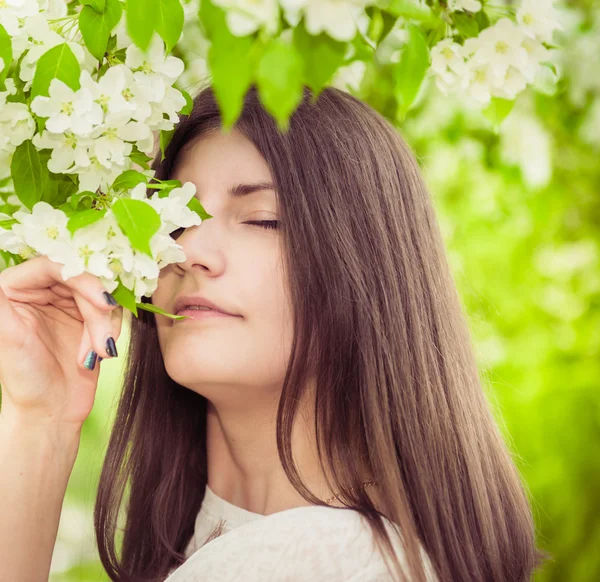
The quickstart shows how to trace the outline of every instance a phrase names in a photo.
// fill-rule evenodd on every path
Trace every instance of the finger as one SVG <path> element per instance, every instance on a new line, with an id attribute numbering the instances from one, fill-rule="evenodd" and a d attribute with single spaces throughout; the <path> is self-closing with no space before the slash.
<path id="1" fill-rule="evenodd" d="M 91 303 L 81 294 L 77 291 L 73 289 L 73 296 L 80 312 L 84 320 L 89 337 L 90 347 L 95 351 L 97 355 L 106 358 L 115 357 L 108 350 L 108 340 L 112 337 L 112 341 L 116 341 L 113 335 L 112 313 L 101 312 L 96 306 Z"/>
<path id="2" fill-rule="evenodd" d="M 85 272 L 64 281 L 62 275 L 63 265 L 50 259 L 46 256 L 38 256 L 6 269 L 0 272 L 0 282 L 7 297 L 13 300 L 26 300 L 27 294 L 31 294 L 48 289 L 57 283 L 76 291 L 93 305 L 106 313 L 112 312 L 117 305 L 110 305 L 104 296 L 106 292 L 100 279 L 91 273 Z"/>
<path id="3" fill-rule="evenodd" d="M 63 265 L 53 261 L 46 256 L 39 256 L 7 269 L 0 273 L 0 281 L 7 296 L 16 300 L 23 299 L 23 295 L 36 289 L 43 290 L 59 284 L 70 289 L 80 312 L 87 326 L 91 342 L 91 346 L 97 354 L 105 358 L 114 357 L 115 351 L 112 356 L 108 350 L 109 344 L 112 348 L 112 339 L 108 345 L 107 340 L 112 337 L 112 325 L 110 315 L 116 306 L 108 303 L 106 298 L 107 294 L 99 278 L 86 272 L 71 278 L 64 280 L 62 274 Z"/>
<path id="4" fill-rule="evenodd" d="M 78 352 L 77 361 L 80 368 L 90 371 L 90 368 L 86 367 L 85 363 L 91 350 L 93 350 L 91 338 L 87 325 L 88 324 L 84 322 L 82 335 Z M 91 370 L 95 369 L 96 363 L 96 359 L 92 360 L 94 365 Z M 96 357 L 97 359 L 97 351 L 96 353 Z"/>

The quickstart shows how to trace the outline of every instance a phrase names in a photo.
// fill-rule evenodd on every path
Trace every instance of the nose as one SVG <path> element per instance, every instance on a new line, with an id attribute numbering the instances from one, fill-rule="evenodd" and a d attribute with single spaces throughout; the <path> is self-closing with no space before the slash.
<path id="1" fill-rule="evenodd" d="M 200 269 L 216 277 L 224 271 L 226 263 L 226 237 L 216 218 L 204 219 L 200 225 L 185 229 L 176 241 L 181 247 L 186 257 L 185 261 L 177 264 L 185 270 Z"/>

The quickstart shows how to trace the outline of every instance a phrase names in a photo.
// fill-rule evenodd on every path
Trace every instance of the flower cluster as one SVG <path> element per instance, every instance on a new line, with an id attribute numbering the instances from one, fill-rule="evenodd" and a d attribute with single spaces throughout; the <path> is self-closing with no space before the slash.
<path id="1" fill-rule="evenodd" d="M 185 261 L 186 257 L 181 248 L 170 235 L 173 230 L 202 224 L 199 215 L 186 206 L 196 193 L 195 184 L 188 182 L 181 187 L 172 189 L 166 197 L 146 197 L 146 183 L 141 183 L 130 191 L 130 198 L 144 203 L 151 207 L 161 218 L 161 227 L 150 240 L 151 257 L 132 248 L 129 240 L 122 231 L 110 208 L 100 220 L 77 230 L 72 235 L 67 228 L 68 219 L 64 212 L 45 202 L 37 202 L 30 213 L 27 209 L 16 211 L 11 217 L 19 222 L 9 230 L 0 230 L 0 247 L 26 259 L 43 255 L 63 265 L 61 273 L 63 280 L 87 272 L 99 277 L 107 291 L 112 292 L 120 282 L 135 295 L 135 299 L 138 303 L 142 296 L 150 296 L 156 290 L 160 269 L 171 263 Z M 10 216 L 0 214 L 0 220 L 10 220 Z"/>
<path id="2" fill-rule="evenodd" d="M 364 11 L 367 6 L 374 4 L 374 0 L 278 0 L 231 0 L 213 0 L 213 3 L 226 11 L 227 26 L 235 36 L 244 36 L 263 29 L 271 35 L 279 30 L 280 6 L 283 10 L 283 14 L 291 26 L 295 27 L 303 16 L 307 31 L 314 36 L 323 32 L 332 38 L 339 41 L 350 41 L 355 37 L 363 22 L 368 20 Z"/>
<path id="3" fill-rule="evenodd" d="M 55 175 L 72 174 L 76 190 L 62 209 L 41 200 L 30 206 L 21 205 L 12 215 L 0 214 L 0 249 L 26 259 L 45 254 L 63 266 L 62 275 L 65 280 L 86 271 L 100 277 L 109 293 L 122 284 L 137 301 L 155 291 L 160 269 L 169 263 L 185 261 L 183 250 L 170 235 L 173 230 L 201 224 L 202 217 L 188 205 L 195 194 L 195 186 L 189 182 L 181 187 L 170 184 L 158 195 L 147 198 L 148 181 L 155 173 L 151 170 L 133 171 L 132 153 L 149 159 L 155 148 L 155 131 L 172 131 L 187 101 L 182 92 L 172 87 L 185 68 L 182 59 L 166 55 L 163 41 L 155 32 L 146 53 L 135 46 L 126 31 L 125 14 L 113 28 L 113 52 L 122 56 L 108 60 L 104 68 L 88 50 L 79 29 L 77 14 L 69 14 L 66 0 L 0 0 L 0 24 L 9 36 L 12 62 L 0 62 L 0 74 L 8 68 L 9 75 L 0 94 L 0 165 L 6 169 L 21 145 L 30 140 L 31 147 L 49 154 L 47 169 Z M 75 90 L 57 77 L 51 78 L 47 92 L 28 97 L 35 84 L 38 62 L 51 48 L 67 44 L 78 63 L 79 87 Z M 160 226 L 148 240 L 141 239 L 135 229 L 125 229 L 112 208 L 120 199 L 136 201 L 152 208 L 145 217 L 160 221 Z M 93 219 L 69 226 L 69 219 L 81 212 L 73 197 L 79 195 L 102 200 L 102 204 L 81 211 L 95 214 Z M 136 180 L 117 189 L 114 182 L 132 171 Z M 148 246 L 150 253 L 137 249 Z"/>
<path id="4" fill-rule="evenodd" d="M 185 97 L 172 85 L 183 71 L 183 61 L 173 56 L 165 57 L 163 41 L 155 33 L 147 55 L 132 43 L 126 50 L 126 61 L 108 69 L 103 77 L 96 82 L 87 70 L 82 70 L 80 80 L 81 88 L 75 92 L 58 79 L 52 79 L 48 97 L 38 96 L 33 99 L 30 109 L 38 116 L 47 118 L 46 131 L 33 137 L 33 144 L 39 149 L 52 149 L 52 155 L 48 167 L 54 173 L 75 174 L 79 176 L 80 191 L 93 191 L 108 188 L 121 173 L 130 167 L 128 158 L 134 144 L 144 153 L 151 154 L 154 147 L 153 130 L 170 130 L 179 119 L 177 113 L 186 104 Z"/>
<path id="5" fill-rule="evenodd" d="M 551 42 L 553 32 L 561 28 L 552 0 L 523 0 L 517 11 L 516 22 L 506 17 L 499 20 L 493 25 L 483 29 L 476 38 L 468 38 L 462 46 L 451 39 L 443 40 L 433 47 L 431 69 L 436 78 L 437 87 L 445 94 L 453 92 L 465 95 L 472 101 L 481 105 L 487 105 L 493 97 L 497 97 L 512 100 L 536 79 L 542 63 L 549 60 L 549 50 L 542 44 Z M 478 2 L 454 0 L 455 9 L 479 10 Z"/>
<path id="6" fill-rule="evenodd" d="M 7 102 L 7 98 L 16 93 L 15 85 L 13 79 L 6 79 L 7 91 L 0 91 L 0 167 L 10 167 L 9 161 L 16 148 L 34 135 L 35 129 L 35 122 L 26 104 L 14 102 Z"/>

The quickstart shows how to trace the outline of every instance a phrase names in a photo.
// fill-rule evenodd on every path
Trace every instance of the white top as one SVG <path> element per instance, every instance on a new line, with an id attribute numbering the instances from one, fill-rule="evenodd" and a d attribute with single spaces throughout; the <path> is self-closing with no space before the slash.
<path id="1" fill-rule="evenodd" d="M 366 518 L 354 510 L 321 506 L 307 506 L 294 508 L 268 515 L 250 512 L 234 505 L 218 496 L 207 485 L 205 496 L 196 520 L 194 533 L 185 551 L 186 562 L 170 571 L 166 582 L 392 582 L 383 557 L 378 550 Z M 402 565 L 406 564 L 395 530 L 390 521 L 384 518 L 385 526 Z M 226 521 L 222 535 L 204 544 L 221 519 Z M 430 573 L 428 581 L 435 582 L 436 578 Z"/>

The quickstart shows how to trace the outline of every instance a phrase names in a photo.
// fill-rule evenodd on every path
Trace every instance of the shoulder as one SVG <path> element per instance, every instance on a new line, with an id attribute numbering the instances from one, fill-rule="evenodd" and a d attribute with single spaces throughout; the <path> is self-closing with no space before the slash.
<path id="1" fill-rule="evenodd" d="M 382 582 L 389 580 L 385 575 L 385 562 L 377 547 L 367 519 L 359 513 L 349 509 L 316 506 L 297 508 L 277 513 L 242 526 L 210 542 L 198 550 L 168 578 L 169 582 L 198 582 L 206 580 L 213 582 L 227 582 L 236 580 L 255 581 L 299 582 L 309 580 L 313 582 L 347 582 L 351 580 Z M 384 517 L 384 523 L 399 559 L 404 563 L 400 549 L 397 529 Z"/>

